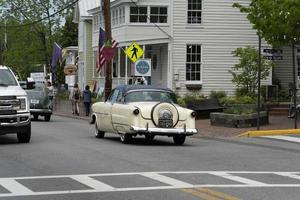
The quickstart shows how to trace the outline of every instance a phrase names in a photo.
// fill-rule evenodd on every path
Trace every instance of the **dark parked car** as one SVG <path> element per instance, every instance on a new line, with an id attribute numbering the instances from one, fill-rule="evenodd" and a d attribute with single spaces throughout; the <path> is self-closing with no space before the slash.
<path id="1" fill-rule="evenodd" d="M 37 120 L 40 115 L 43 116 L 44 116 L 45 121 L 50 121 L 52 113 L 52 102 L 49 98 L 48 94 L 48 90 L 45 84 L 44 83 L 36 82 L 35 84 L 35 88 L 31 90 L 26 90 L 27 93 L 29 98 L 30 108 L 30 112 L 32 116 L 33 114 L 34 120 Z"/>

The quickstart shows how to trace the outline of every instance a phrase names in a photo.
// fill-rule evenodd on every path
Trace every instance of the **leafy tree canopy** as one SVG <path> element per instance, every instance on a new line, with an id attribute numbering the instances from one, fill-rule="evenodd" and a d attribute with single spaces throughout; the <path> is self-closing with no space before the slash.
<path id="1" fill-rule="evenodd" d="M 296 44 L 300 44 L 300 0 L 252 0 L 249 6 L 244 6 L 238 3 L 234 3 L 233 6 L 239 8 L 241 12 L 247 13 L 247 17 L 254 27 L 258 32 L 268 43 L 278 46 L 292 43 Z"/>
<path id="2" fill-rule="evenodd" d="M 28 1 L 20 0 L 0 0 L 0 8 L 3 7 L 11 9 L 0 14 L 0 37 L 4 38 L 4 31 L 6 28 L 7 38 L 7 45 L 4 52 L 5 60 L 5 64 L 12 67 L 18 72 L 20 76 L 25 77 L 31 72 L 39 70 L 38 66 L 43 66 L 45 63 L 49 68 L 51 63 L 53 43 L 64 41 L 67 37 L 67 44 L 71 43 L 71 36 L 64 36 L 65 34 L 74 35 L 73 29 L 71 29 L 71 25 L 65 29 L 71 30 L 69 34 L 66 30 L 62 33 L 64 21 L 70 23 L 70 19 L 63 19 L 67 16 L 70 16 L 73 6 L 69 6 L 76 0 L 26 0 Z"/>

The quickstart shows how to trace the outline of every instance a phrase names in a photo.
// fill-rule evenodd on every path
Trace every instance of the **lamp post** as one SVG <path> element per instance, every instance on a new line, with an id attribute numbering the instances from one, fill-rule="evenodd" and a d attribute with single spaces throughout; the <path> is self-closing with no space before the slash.
<path id="1" fill-rule="evenodd" d="M 258 92 L 257 99 L 257 130 L 260 130 L 260 103 L 261 105 L 260 101 L 261 85 L 261 36 L 259 32 L 258 34 L 259 49 L 258 52 L 258 64 L 257 66 L 258 70 L 257 68 L 258 76 L 258 89 L 257 94 Z"/>

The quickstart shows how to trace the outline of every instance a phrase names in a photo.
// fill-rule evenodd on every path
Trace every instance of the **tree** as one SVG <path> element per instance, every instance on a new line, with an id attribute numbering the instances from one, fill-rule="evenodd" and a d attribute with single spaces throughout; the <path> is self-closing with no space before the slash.
<path id="1" fill-rule="evenodd" d="M 300 43 L 300 0 L 252 0 L 249 6 L 243 6 L 237 3 L 233 4 L 233 7 L 239 8 L 241 12 L 247 13 L 247 17 L 257 31 L 259 36 L 263 37 L 266 41 L 274 46 L 290 45 L 292 49 L 293 77 L 293 94 L 296 94 L 296 83 L 295 60 L 295 45 Z M 297 115 L 295 115 L 294 127 L 297 128 Z M 296 107 L 296 95 L 294 95 L 294 107 Z"/>
<path id="2" fill-rule="evenodd" d="M 77 46 L 78 44 L 78 26 L 73 21 L 73 17 L 72 13 L 66 17 L 66 21 L 60 32 L 57 33 L 61 33 L 60 37 L 59 38 L 59 42 L 63 47 L 72 46 Z"/>
<path id="3" fill-rule="evenodd" d="M 53 43 L 58 40 L 56 32 L 59 31 L 62 24 L 62 17 L 69 13 L 74 2 L 70 0 L 37 0 L 33 1 L 15 0 L 0 0 L 0 7 L 3 6 L 11 9 L 5 16 L 5 18 L 14 18 L 19 24 L 13 24 L 7 23 L 7 29 L 15 29 L 11 32 L 16 32 L 19 34 L 11 35 L 7 38 L 13 37 L 15 39 L 15 36 L 22 38 L 28 42 L 34 43 L 36 45 L 28 45 L 26 41 L 16 44 L 15 40 L 10 40 L 6 53 L 9 55 L 14 53 L 14 61 L 9 59 L 7 64 L 20 69 L 29 63 L 34 64 L 46 64 L 50 68 L 52 53 Z M 31 53 L 38 53 L 33 56 L 28 54 L 26 50 L 30 46 L 32 46 Z M 20 49 L 24 49 L 18 53 L 14 52 L 16 49 L 10 47 L 18 45 Z M 30 35 L 25 33 L 30 29 Z M 1 16 L 1 22 L 3 19 Z"/>
<path id="4" fill-rule="evenodd" d="M 241 62 L 235 65 L 234 66 L 230 72 L 233 76 L 232 82 L 236 84 L 239 91 L 240 90 L 244 94 L 252 96 L 255 94 L 256 89 L 258 85 L 257 73 L 258 73 L 257 69 L 258 57 L 258 50 L 252 47 L 247 47 L 243 48 L 238 48 L 234 51 L 231 53 L 236 57 L 240 57 L 239 61 Z M 261 78 L 264 79 L 269 75 L 269 71 L 273 64 L 268 60 L 263 59 L 262 61 L 261 68 Z"/>
<path id="5" fill-rule="evenodd" d="M 300 0 L 252 0 L 249 6 L 243 6 L 237 3 L 233 4 L 233 6 L 239 8 L 241 12 L 246 13 L 248 19 L 253 25 L 254 29 L 256 29 L 261 36 L 269 43 L 275 46 L 285 45 L 293 43 L 298 45 L 300 42 Z"/>

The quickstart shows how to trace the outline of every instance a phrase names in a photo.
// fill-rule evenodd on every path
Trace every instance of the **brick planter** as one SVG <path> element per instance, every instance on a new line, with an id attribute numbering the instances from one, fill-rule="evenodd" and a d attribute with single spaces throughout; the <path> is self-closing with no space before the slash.
<path id="1" fill-rule="evenodd" d="M 218 126 L 231 127 L 240 128 L 253 127 L 257 126 L 257 113 L 250 114 L 244 115 L 230 114 L 215 112 L 211 113 L 210 114 L 210 119 L 211 125 Z M 264 111 L 261 111 L 260 114 L 260 125 L 265 125 L 269 123 L 269 119 L 268 112 Z"/>

